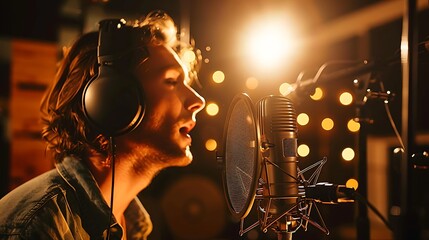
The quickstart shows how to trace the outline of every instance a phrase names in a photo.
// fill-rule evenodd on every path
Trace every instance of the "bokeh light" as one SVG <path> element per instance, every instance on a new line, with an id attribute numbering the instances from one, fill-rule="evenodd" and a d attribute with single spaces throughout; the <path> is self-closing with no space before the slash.
<path id="1" fill-rule="evenodd" d="M 312 97 L 310 98 L 316 101 L 320 100 L 322 99 L 324 94 L 322 89 L 318 87 L 316 88 L 315 89 L 314 95 L 313 93 L 310 97 Z"/>
<path id="2" fill-rule="evenodd" d="M 208 115 L 213 116 L 217 115 L 219 111 L 219 106 L 215 103 L 208 103 L 206 107 L 206 111 Z"/>
<path id="3" fill-rule="evenodd" d="M 279 88 L 279 91 L 281 95 L 285 96 L 292 92 L 293 90 L 293 88 L 291 84 L 284 82 L 286 83 L 282 83 Z"/>
<path id="4" fill-rule="evenodd" d="M 299 156 L 304 157 L 308 156 L 310 152 L 310 149 L 308 145 L 304 144 L 300 144 L 297 148 L 297 152 Z"/>
<path id="5" fill-rule="evenodd" d="M 215 71 L 212 76 L 212 78 L 215 83 L 222 83 L 225 79 L 225 75 L 222 71 L 218 70 L 219 71 Z"/>
<path id="6" fill-rule="evenodd" d="M 353 189 L 357 190 L 358 186 L 359 185 L 357 180 L 353 178 L 349 178 L 351 179 L 347 180 L 346 185 L 346 187 L 351 188 L 355 188 Z"/>
<path id="7" fill-rule="evenodd" d="M 359 131 L 360 127 L 360 123 L 355 121 L 354 119 L 350 119 L 347 124 L 347 126 L 348 130 L 352 132 L 356 132 Z"/>
<path id="8" fill-rule="evenodd" d="M 208 139 L 205 143 L 205 147 L 208 151 L 212 151 L 216 150 L 217 146 L 217 144 L 216 140 L 212 139 Z"/>
<path id="9" fill-rule="evenodd" d="M 346 161 L 351 161 L 355 156 L 355 152 L 352 148 L 346 147 L 348 148 L 343 149 L 342 154 L 342 158 Z"/>
<path id="10" fill-rule="evenodd" d="M 321 125 L 324 130 L 328 131 L 333 129 L 334 125 L 334 121 L 330 118 L 326 118 L 322 120 Z"/>
<path id="11" fill-rule="evenodd" d="M 251 90 L 256 89 L 258 86 L 258 80 L 254 77 L 250 77 L 246 79 L 246 83 L 245 83 L 247 88 Z"/>
<path id="12" fill-rule="evenodd" d="M 305 113 L 300 113 L 297 117 L 297 123 L 302 126 L 304 126 L 308 124 L 309 122 L 309 116 Z"/>
<path id="13" fill-rule="evenodd" d="M 347 92 L 344 92 L 340 95 L 339 100 L 342 105 L 350 105 L 353 101 L 353 97 L 351 93 Z"/>
<path id="14" fill-rule="evenodd" d="M 185 51 L 187 52 L 184 52 L 183 56 L 183 60 L 188 63 L 190 63 L 194 61 L 195 61 L 196 57 L 195 53 L 193 51 L 189 50 Z"/>

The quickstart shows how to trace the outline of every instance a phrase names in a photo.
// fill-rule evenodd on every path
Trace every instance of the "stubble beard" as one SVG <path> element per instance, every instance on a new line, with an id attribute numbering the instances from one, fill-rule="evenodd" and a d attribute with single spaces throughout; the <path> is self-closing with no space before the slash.
<path id="1" fill-rule="evenodd" d="M 152 115 L 148 114 L 142 122 L 142 126 L 132 133 L 132 144 L 128 148 L 131 157 L 133 162 L 133 167 L 135 171 L 141 173 L 150 169 L 158 169 L 158 171 L 168 167 L 179 166 L 187 166 L 192 162 L 193 156 L 188 145 L 185 150 L 179 146 L 180 137 L 176 140 L 177 133 L 175 131 L 173 122 L 165 122 Z"/>

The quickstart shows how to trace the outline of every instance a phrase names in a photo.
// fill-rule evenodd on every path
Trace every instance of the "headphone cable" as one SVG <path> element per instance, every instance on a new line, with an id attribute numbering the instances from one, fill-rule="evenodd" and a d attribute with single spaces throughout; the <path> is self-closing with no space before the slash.
<path id="1" fill-rule="evenodd" d="M 116 157 L 115 149 L 114 138 L 112 137 L 110 137 L 110 144 L 111 164 L 111 179 L 112 177 L 111 184 L 111 191 L 110 208 L 109 219 L 107 233 L 106 239 L 108 240 L 110 239 L 111 225 L 112 220 L 113 216 L 113 207 L 114 191 L 114 187 L 115 167 L 115 155 Z"/>

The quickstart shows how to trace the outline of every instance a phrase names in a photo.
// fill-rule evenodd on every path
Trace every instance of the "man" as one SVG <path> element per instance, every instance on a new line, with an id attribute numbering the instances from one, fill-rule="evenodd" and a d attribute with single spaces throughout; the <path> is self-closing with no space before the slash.
<path id="1" fill-rule="evenodd" d="M 91 115 L 85 104 L 91 97 L 86 96 L 90 83 L 98 76 L 97 52 L 99 33 L 93 32 L 83 35 L 68 51 L 59 68 L 55 81 L 42 101 L 41 109 L 44 128 L 42 133 L 56 161 L 56 168 L 18 187 L 0 200 L 0 239 L 146 239 L 152 228 L 150 218 L 137 197 L 138 193 L 147 187 L 158 172 L 168 167 L 189 165 L 192 160 L 190 131 L 195 127 L 196 115 L 205 105 L 205 100 L 190 87 L 191 78 L 196 76 L 191 64 L 186 64 L 180 60 L 179 54 L 184 45 L 176 40 L 176 33 L 172 19 L 167 14 L 158 11 L 149 14 L 143 22 L 133 22 L 132 31 L 143 33 L 130 36 L 138 36 L 139 50 L 130 45 L 131 50 L 121 58 L 127 63 L 120 70 L 127 69 L 136 79 L 138 90 L 144 98 L 144 113 L 141 119 L 133 120 L 134 126 L 118 134 L 98 127 L 96 123 L 91 122 Z M 122 39 L 129 37 L 128 35 L 117 38 Z M 121 117 L 113 115 L 109 118 Z"/>

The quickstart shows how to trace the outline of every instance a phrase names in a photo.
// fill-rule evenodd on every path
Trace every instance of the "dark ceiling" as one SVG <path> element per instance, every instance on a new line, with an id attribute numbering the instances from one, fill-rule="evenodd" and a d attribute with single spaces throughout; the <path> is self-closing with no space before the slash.
<path id="1" fill-rule="evenodd" d="M 92 14 L 87 9 L 92 6 L 99 6 L 107 12 L 112 12 L 122 14 L 127 16 L 132 15 L 145 15 L 149 10 L 161 9 L 167 12 L 180 23 L 181 14 L 185 11 L 194 16 L 201 14 L 208 16 L 225 16 L 225 12 L 229 13 L 228 19 L 234 20 L 268 6 L 287 6 L 304 15 L 310 11 L 318 21 L 312 24 L 318 25 L 332 21 L 339 17 L 369 5 L 374 4 L 381 1 L 361 0 L 337 1 L 338 0 L 318 1 L 311 0 L 297 1 L 288 1 L 236 0 L 232 1 L 224 0 L 211 1 L 185 0 L 173 1 L 163 0 L 155 1 L 145 0 L 141 1 L 137 0 L 112 0 L 108 1 L 72 0 L 24 0 L 22 1 L 4 1 L 0 2 L 1 20 L 0 36 L 18 37 L 54 41 L 57 39 L 56 31 L 59 26 L 63 24 L 70 25 L 77 25 L 82 24 L 86 14 Z M 81 13 L 72 16 L 61 11 L 61 7 L 73 1 L 73 5 L 80 7 Z M 208 22 L 217 23 L 215 22 L 223 23 L 222 19 L 211 19 L 207 18 L 202 20 L 194 19 L 199 23 L 204 24 Z"/>

